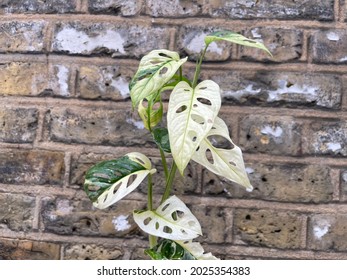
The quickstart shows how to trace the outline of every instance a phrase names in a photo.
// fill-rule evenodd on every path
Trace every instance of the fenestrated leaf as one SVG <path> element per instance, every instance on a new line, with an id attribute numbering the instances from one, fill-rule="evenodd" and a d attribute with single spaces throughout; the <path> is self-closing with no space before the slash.
<path id="1" fill-rule="evenodd" d="M 88 196 L 93 201 L 93 205 L 98 208 L 103 209 L 115 203 L 138 187 L 147 175 L 156 171 L 152 166 L 150 160 L 143 154 L 134 152 L 125 155 L 124 157 L 118 159 L 100 162 L 87 171 L 85 176 L 84 189 Z M 130 180 L 132 176 L 135 180 Z"/>
<path id="2" fill-rule="evenodd" d="M 132 101 L 133 107 L 137 106 L 141 100 L 145 99 L 150 100 L 152 96 L 162 88 L 166 83 L 170 81 L 177 71 L 182 64 L 186 62 L 187 58 L 181 59 L 180 58 L 178 53 L 166 50 L 155 50 L 152 51 L 141 59 L 140 64 L 138 70 L 129 85 L 130 90 L 130 94 Z"/>
<path id="3" fill-rule="evenodd" d="M 181 174 L 183 174 L 183 172 L 195 151 L 211 128 L 217 115 L 221 105 L 220 88 L 216 83 L 210 80 L 206 80 L 198 84 L 194 89 L 185 82 L 180 82 L 174 89 L 170 97 L 167 116 L 168 128 L 172 155 Z"/>
<path id="4" fill-rule="evenodd" d="M 150 249 L 145 250 L 145 253 L 149 255 L 152 259 L 157 260 L 196 260 L 196 258 L 188 251 L 184 249 L 181 245 L 176 242 L 172 240 L 163 239 L 154 247 Z"/>
<path id="5" fill-rule="evenodd" d="M 217 117 L 211 129 L 201 143 L 199 147 L 191 159 L 202 165 L 214 173 L 224 177 L 243 186 L 250 191 L 253 189 L 248 178 L 243 161 L 241 149 L 234 144 L 230 138 L 227 126 L 221 118 Z M 226 141 L 229 142 L 230 148 L 218 148 L 211 140 L 214 136 L 221 137 Z"/>
<path id="6" fill-rule="evenodd" d="M 187 241 L 176 241 L 178 245 L 180 245 L 185 251 L 186 252 L 185 255 L 190 255 L 194 258 L 198 260 L 218 260 L 220 259 L 215 257 L 210 253 L 204 253 L 204 249 L 203 248 L 199 242 L 194 242 L 191 240 Z"/>
<path id="7" fill-rule="evenodd" d="M 135 211 L 133 215 L 134 216 L 134 220 L 143 231 L 151 235 L 174 240 L 189 240 L 198 237 L 201 233 L 201 226 L 196 218 L 182 201 L 175 196 L 172 196 L 160 205 L 157 210 L 149 211 L 151 210 L 143 211 Z"/>
<path id="8" fill-rule="evenodd" d="M 206 36 L 205 38 L 205 42 L 208 46 L 211 42 L 223 40 L 224 41 L 228 41 L 237 44 L 260 49 L 266 51 L 271 57 L 272 55 L 268 49 L 261 43 L 255 40 L 251 39 L 249 39 L 240 34 L 230 31 L 217 31 Z"/>
<path id="9" fill-rule="evenodd" d="M 161 101 L 161 100 L 156 101 L 156 100 L 152 101 L 152 100 L 148 101 L 146 105 L 144 104 L 146 100 L 141 100 L 138 107 L 138 112 L 143 122 L 145 127 L 147 130 L 151 130 L 162 120 L 163 112 L 163 105 Z M 154 108 L 154 104 L 159 104 L 158 108 Z"/>
<path id="10" fill-rule="evenodd" d="M 153 134 L 154 140 L 159 147 L 164 151 L 168 153 L 171 153 L 170 143 L 169 138 L 169 136 L 167 128 L 158 127 L 153 130 Z"/>

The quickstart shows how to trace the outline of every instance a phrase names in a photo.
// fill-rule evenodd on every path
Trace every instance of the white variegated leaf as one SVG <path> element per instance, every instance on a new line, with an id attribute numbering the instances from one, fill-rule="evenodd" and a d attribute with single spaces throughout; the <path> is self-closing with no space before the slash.
<path id="1" fill-rule="evenodd" d="M 173 157 L 180 172 L 182 174 L 187 165 L 200 143 L 210 130 L 219 111 L 221 105 L 220 88 L 216 83 L 210 80 L 205 80 L 199 84 L 193 89 L 189 84 L 183 81 L 177 84 L 170 96 L 167 118 L 170 144 Z"/>
<path id="2" fill-rule="evenodd" d="M 150 211 L 150 210 L 139 212 L 133 212 L 134 220 L 143 231 L 151 235 L 173 240 L 189 240 L 198 237 L 201 233 L 201 227 L 198 220 L 196 218 L 182 201 L 174 195 L 160 205 L 157 210 Z"/>
<path id="3" fill-rule="evenodd" d="M 192 256 L 198 260 L 219 260 L 219 258 L 217 258 L 210 253 L 204 253 L 204 249 L 203 248 L 199 242 L 193 242 L 192 240 L 186 241 L 179 241 L 175 240 L 175 242 L 176 242 L 192 255 Z"/>
<path id="4" fill-rule="evenodd" d="M 253 189 L 248 178 L 247 172 L 246 172 L 242 155 L 241 149 L 234 144 L 230 138 L 227 126 L 221 118 L 217 117 L 211 129 L 201 143 L 199 147 L 192 157 L 194 161 L 202 165 L 212 172 L 220 176 L 222 176 L 245 187 L 249 192 Z M 213 137 L 223 137 L 232 148 L 216 148 L 213 142 Z"/>

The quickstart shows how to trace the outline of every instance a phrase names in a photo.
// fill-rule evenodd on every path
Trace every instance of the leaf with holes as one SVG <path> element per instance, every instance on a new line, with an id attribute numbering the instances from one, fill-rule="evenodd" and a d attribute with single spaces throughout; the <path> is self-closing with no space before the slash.
<path id="1" fill-rule="evenodd" d="M 245 187 L 249 192 L 253 189 L 248 178 L 243 161 L 241 149 L 234 144 L 230 138 L 227 126 L 221 118 L 217 117 L 210 131 L 201 143 L 199 147 L 191 159 L 202 165 L 214 173 L 224 177 Z M 227 148 L 221 148 L 216 145 L 215 138 L 220 137 L 231 146 Z"/>
<path id="2" fill-rule="evenodd" d="M 160 99 L 158 100 L 151 100 L 147 102 L 145 100 L 141 100 L 138 107 L 138 112 L 143 122 L 146 129 L 150 131 L 156 126 L 159 124 L 162 119 L 163 113 L 163 105 Z"/>
<path id="3" fill-rule="evenodd" d="M 134 220 L 143 231 L 151 235 L 174 240 L 189 240 L 198 237 L 201 233 L 201 226 L 196 218 L 182 201 L 174 195 L 160 205 L 157 210 L 149 211 L 134 211 Z"/>
<path id="4" fill-rule="evenodd" d="M 167 117 L 170 144 L 172 155 L 181 174 L 183 174 L 183 172 L 195 151 L 211 128 L 217 115 L 221 105 L 220 88 L 216 83 L 210 80 L 206 80 L 197 85 L 195 89 L 189 86 L 189 84 L 183 81 L 176 86 L 171 94 L 169 102 Z"/>
<path id="5" fill-rule="evenodd" d="M 88 196 L 93 201 L 93 205 L 98 208 L 103 209 L 115 203 L 124 197 L 138 187 L 148 174 L 152 174 L 157 171 L 153 168 L 150 161 L 144 154 L 134 152 L 126 154 L 124 157 L 118 159 L 100 162 L 87 171 L 84 184 L 84 189 Z"/>
<path id="6" fill-rule="evenodd" d="M 153 95 L 161 89 L 166 83 L 170 81 L 182 64 L 186 62 L 187 58 L 181 59 L 180 58 L 178 53 L 166 50 L 156 50 L 152 51 L 141 59 L 138 71 L 137 71 L 129 85 L 130 90 L 130 94 L 132 101 L 133 107 L 137 106 L 141 100 L 145 99 L 150 100 Z"/>
<path id="7" fill-rule="evenodd" d="M 205 43 L 208 45 L 213 42 L 216 41 L 221 41 L 219 40 L 228 41 L 237 44 L 260 49 L 266 51 L 271 57 L 272 55 L 268 49 L 261 43 L 255 40 L 251 39 L 249 39 L 240 34 L 230 31 L 217 31 L 205 37 Z"/>
<path id="8" fill-rule="evenodd" d="M 187 252 L 196 259 L 199 260 L 219 260 L 219 259 L 215 257 L 210 253 L 204 253 L 204 249 L 203 248 L 199 242 L 194 242 L 191 240 L 187 241 L 175 241 L 185 250 L 186 254 L 187 255 L 188 255 Z"/>

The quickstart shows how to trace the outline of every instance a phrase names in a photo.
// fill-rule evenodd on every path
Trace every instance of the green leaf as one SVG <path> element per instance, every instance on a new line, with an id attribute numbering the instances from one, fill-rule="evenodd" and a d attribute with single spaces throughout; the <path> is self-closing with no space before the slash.
<path id="1" fill-rule="evenodd" d="M 199 147 L 191 159 L 202 165 L 214 173 L 224 177 L 245 187 L 249 192 L 253 189 L 248 178 L 243 161 L 241 149 L 234 144 L 230 138 L 227 126 L 221 118 L 217 117 L 211 129 L 201 143 Z M 231 148 L 219 148 L 214 142 L 214 137 L 217 138 L 219 137 L 225 140 Z"/>
<path id="2" fill-rule="evenodd" d="M 176 242 L 172 240 L 162 239 L 154 248 L 145 250 L 145 253 L 149 255 L 152 259 L 157 260 L 196 260 L 196 259 L 191 253 L 184 249 L 181 245 Z"/>
<path id="3" fill-rule="evenodd" d="M 146 129 L 150 131 L 161 122 L 163 114 L 163 105 L 161 101 L 162 100 L 155 100 L 153 101 L 151 100 L 146 103 L 145 100 L 141 100 L 138 106 L 138 112 L 143 122 Z M 160 105 L 155 108 L 155 107 L 158 103 Z"/>
<path id="4" fill-rule="evenodd" d="M 198 237 L 201 233 L 201 226 L 196 218 L 182 201 L 175 196 L 172 196 L 159 206 L 157 210 L 149 211 L 151 210 L 143 211 L 135 211 L 133 215 L 134 216 L 134 220 L 143 231 L 151 235 L 174 240 L 189 240 Z"/>
<path id="5" fill-rule="evenodd" d="M 103 209 L 115 203 L 138 187 L 148 174 L 156 172 L 152 167 L 150 160 L 144 154 L 132 152 L 118 159 L 100 162 L 87 171 L 85 176 L 84 189 L 88 196 L 93 201 L 93 205 L 98 208 Z"/>
<path id="6" fill-rule="evenodd" d="M 203 139 L 210 130 L 219 111 L 221 104 L 220 90 L 218 85 L 214 82 L 210 80 L 206 80 L 197 85 L 194 90 L 187 82 L 180 82 L 174 89 L 170 97 L 167 116 L 168 128 L 172 155 L 181 174 L 182 174 L 188 163 Z"/>
<path id="7" fill-rule="evenodd" d="M 171 153 L 170 143 L 169 138 L 168 129 L 166 128 L 161 128 L 161 127 L 153 130 L 153 136 L 154 140 L 159 147 L 164 151 L 168 153 Z"/>
<path id="8" fill-rule="evenodd" d="M 230 31 L 217 31 L 205 37 L 205 44 L 208 45 L 212 42 L 217 41 L 223 40 L 224 41 L 228 41 L 237 44 L 252 47 L 261 49 L 265 51 L 271 56 L 273 56 L 272 55 L 268 49 L 261 43 L 255 40 L 251 39 L 249 39 L 240 34 Z"/>
<path id="9" fill-rule="evenodd" d="M 186 62 L 187 58 L 181 59 L 180 58 L 178 53 L 166 50 L 156 50 L 152 51 L 141 59 L 140 64 L 138 70 L 129 85 L 130 90 L 130 94 L 132 101 L 133 107 L 137 106 L 141 100 L 145 99 L 150 100 L 156 92 L 158 92 L 166 83 L 170 81 L 182 64 Z"/>

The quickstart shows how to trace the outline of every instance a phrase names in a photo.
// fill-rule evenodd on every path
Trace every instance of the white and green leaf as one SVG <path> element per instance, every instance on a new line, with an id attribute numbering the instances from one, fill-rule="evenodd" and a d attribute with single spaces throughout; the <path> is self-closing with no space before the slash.
<path id="1" fill-rule="evenodd" d="M 159 124 L 162 119 L 163 113 L 163 105 L 161 101 L 161 100 L 156 101 L 156 100 L 153 101 L 151 100 L 147 102 L 145 100 L 141 100 L 138 106 L 138 111 L 139 115 L 143 122 L 145 128 L 150 131 L 156 126 Z"/>
<path id="2" fill-rule="evenodd" d="M 179 244 L 185 251 L 192 255 L 195 259 L 200 260 L 219 260 L 219 258 L 217 258 L 210 253 L 205 253 L 203 248 L 201 244 L 198 242 L 193 242 L 192 240 L 186 241 L 176 241 L 178 240 L 174 241 Z"/>
<path id="3" fill-rule="evenodd" d="M 242 155 L 241 149 L 233 143 L 229 135 L 228 127 L 221 118 L 217 117 L 211 129 L 201 143 L 199 147 L 191 159 L 202 165 L 212 172 L 244 187 L 251 192 L 253 188 L 248 178 L 247 172 L 246 172 Z M 221 148 L 213 142 L 219 137 L 227 143 L 228 148 Z"/>
<path id="4" fill-rule="evenodd" d="M 187 165 L 197 148 L 210 130 L 218 113 L 221 106 L 220 88 L 216 83 L 210 80 L 205 80 L 199 84 L 193 89 L 189 84 L 183 81 L 176 85 L 170 97 L 167 116 L 168 129 L 172 155 L 181 174 L 182 174 Z"/>
<path id="5" fill-rule="evenodd" d="M 93 202 L 94 206 L 100 209 L 107 208 L 121 199 L 137 188 L 146 177 L 148 174 L 152 174 L 157 171 L 152 169 L 152 165 L 149 159 L 141 153 L 133 152 L 125 155 L 125 156 L 118 159 L 100 162 L 87 171 L 84 184 L 84 189 L 88 196 Z"/>
<path id="6" fill-rule="evenodd" d="M 135 211 L 133 215 L 134 220 L 143 231 L 151 235 L 174 240 L 189 240 L 198 237 L 201 233 L 201 227 L 199 222 L 189 209 L 180 199 L 175 196 L 172 196 L 161 204 L 156 210 L 139 211 Z"/>
<path id="7" fill-rule="evenodd" d="M 152 51 L 141 59 L 138 70 L 131 81 L 129 86 L 130 90 L 130 94 L 132 101 L 133 107 L 137 106 L 141 100 L 145 99 L 150 100 L 152 96 L 162 88 L 166 83 L 170 81 L 182 64 L 186 62 L 187 58 L 180 59 L 179 54 L 175 52 L 167 50 L 156 50 Z"/>
<path id="8" fill-rule="evenodd" d="M 217 31 L 205 37 L 205 44 L 208 45 L 213 42 L 218 41 L 226 41 L 240 45 L 261 49 L 268 53 L 271 57 L 272 56 L 271 52 L 260 42 L 259 41 L 247 38 L 240 34 L 230 31 Z"/>

